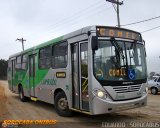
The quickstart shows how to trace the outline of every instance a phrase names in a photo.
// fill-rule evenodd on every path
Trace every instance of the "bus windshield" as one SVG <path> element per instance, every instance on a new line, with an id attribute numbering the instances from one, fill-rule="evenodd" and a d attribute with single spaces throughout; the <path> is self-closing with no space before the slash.
<path id="1" fill-rule="evenodd" d="M 142 43 L 134 42 L 123 41 L 113 40 L 115 41 L 109 40 L 98 40 L 98 49 L 94 51 L 94 74 L 97 79 L 100 80 L 117 81 L 117 80 L 121 81 L 125 81 L 136 80 L 145 79 L 147 75 L 146 70 L 146 58 L 144 45 Z"/>

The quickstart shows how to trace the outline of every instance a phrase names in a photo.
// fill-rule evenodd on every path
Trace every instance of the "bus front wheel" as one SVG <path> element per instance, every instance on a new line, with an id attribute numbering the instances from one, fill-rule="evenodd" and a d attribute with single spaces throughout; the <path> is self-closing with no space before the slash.
<path id="1" fill-rule="evenodd" d="M 57 113 L 61 116 L 68 117 L 68 116 L 72 116 L 72 112 L 69 108 L 67 98 L 64 92 L 59 92 L 55 97 L 55 109 Z"/>

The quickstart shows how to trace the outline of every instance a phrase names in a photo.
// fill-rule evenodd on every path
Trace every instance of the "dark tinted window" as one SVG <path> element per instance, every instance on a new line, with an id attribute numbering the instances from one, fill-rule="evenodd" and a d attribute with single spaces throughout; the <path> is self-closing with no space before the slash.
<path id="1" fill-rule="evenodd" d="M 18 56 L 16 59 L 16 63 L 15 68 L 17 69 L 21 69 L 21 56 Z"/>
<path id="2" fill-rule="evenodd" d="M 67 59 L 68 47 L 66 46 L 68 46 L 67 42 L 64 42 L 53 46 L 53 51 L 52 66 L 54 68 L 65 68 L 67 65 Z"/>
<path id="3" fill-rule="evenodd" d="M 43 69 L 48 68 L 50 68 L 51 64 L 51 55 L 52 51 L 51 53 L 51 47 L 49 46 L 47 47 L 46 47 L 40 50 L 39 59 L 39 67 Z"/>
<path id="4" fill-rule="evenodd" d="M 23 55 L 22 58 L 22 69 L 26 70 L 27 69 L 27 65 L 28 57 L 27 55 Z"/>

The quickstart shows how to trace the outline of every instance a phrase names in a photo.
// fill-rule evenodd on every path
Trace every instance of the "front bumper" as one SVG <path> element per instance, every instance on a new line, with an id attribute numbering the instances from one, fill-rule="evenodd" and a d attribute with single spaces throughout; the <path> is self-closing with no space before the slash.
<path id="1" fill-rule="evenodd" d="M 138 107 L 142 107 L 146 105 L 147 103 L 147 92 L 145 95 L 139 98 L 130 100 L 120 101 L 112 101 L 108 99 L 104 100 L 99 98 L 95 96 L 92 101 L 92 107 L 93 105 L 91 113 L 94 115 L 98 114 L 102 114 L 114 112 L 121 111 L 129 109 L 137 108 Z"/>

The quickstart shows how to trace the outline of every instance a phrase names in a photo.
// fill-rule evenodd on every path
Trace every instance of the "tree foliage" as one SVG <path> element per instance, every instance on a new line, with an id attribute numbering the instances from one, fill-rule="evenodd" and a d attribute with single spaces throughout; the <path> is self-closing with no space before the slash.
<path id="1" fill-rule="evenodd" d="M 0 59 L 0 79 L 7 79 L 7 72 L 8 62 L 6 60 Z"/>

